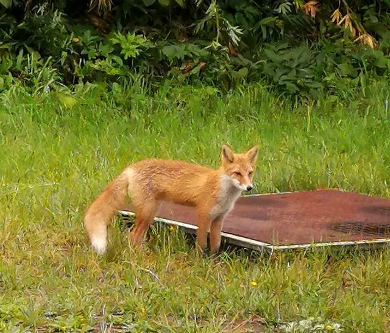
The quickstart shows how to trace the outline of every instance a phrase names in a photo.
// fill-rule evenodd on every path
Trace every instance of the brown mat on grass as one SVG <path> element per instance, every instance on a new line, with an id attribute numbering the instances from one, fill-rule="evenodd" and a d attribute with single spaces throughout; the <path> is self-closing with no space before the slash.
<path id="1" fill-rule="evenodd" d="M 226 219 L 223 230 L 223 237 L 229 242 L 251 248 L 285 249 L 310 246 L 366 244 L 390 242 L 390 200 L 336 190 L 318 190 L 276 194 L 245 196 L 238 200 L 233 210 Z M 164 203 L 159 210 L 157 220 L 170 224 L 178 225 L 191 232 L 196 229 L 196 208 L 168 203 Z M 123 208 L 122 213 L 131 212 L 131 206 Z"/>

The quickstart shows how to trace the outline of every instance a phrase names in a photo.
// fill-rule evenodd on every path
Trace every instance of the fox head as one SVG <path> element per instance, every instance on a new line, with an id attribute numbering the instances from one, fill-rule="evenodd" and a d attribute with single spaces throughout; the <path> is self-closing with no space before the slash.
<path id="1" fill-rule="evenodd" d="M 245 191 L 249 191 L 253 189 L 253 176 L 255 168 L 256 160 L 258 152 L 258 146 L 255 146 L 248 150 L 247 152 L 238 154 L 234 153 L 232 149 L 226 145 L 222 145 L 222 150 L 221 156 L 222 162 L 222 167 L 223 173 L 229 176 L 232 180 L 234 185 L 239 189 Z"/>

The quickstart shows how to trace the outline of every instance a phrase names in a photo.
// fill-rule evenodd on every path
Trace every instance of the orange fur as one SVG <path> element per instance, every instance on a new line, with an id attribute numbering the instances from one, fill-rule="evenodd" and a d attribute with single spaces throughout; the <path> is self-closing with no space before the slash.
<path id="1" fill-rule="evenodd" d="M 198 218 L 197 243 L 203 251 L 207 246 L 207 233 L 210 229 L 210 251 L 215 253 L 219 248 L 221 239 L 220 235 L 224 219 L 233 207 L 235 202 L 244 190 L 249 190 L 253 187 L 252 182 L 258 148 L 254 147 L 245 153 L 236 154 L 228 147 L 223 145 L 221 157 L 222 163 L 220 168 L 216 170 L 182 161 L 155 159 L 148 159 L 137 162 L 128 167 L 110 183 L 106 187 L 87 209 L 84 219 L 85 227 L 94 249 L 99 253 L 105 253 L 107 242 L 107 225 L 117 210 L 125 204 L 128 195 L 136 214 L 135 225 L 128 236 L 130 241 L 133 245 L 139 245 L 156 214 L 161 201 L 168 201 L 197 207 Z"/>

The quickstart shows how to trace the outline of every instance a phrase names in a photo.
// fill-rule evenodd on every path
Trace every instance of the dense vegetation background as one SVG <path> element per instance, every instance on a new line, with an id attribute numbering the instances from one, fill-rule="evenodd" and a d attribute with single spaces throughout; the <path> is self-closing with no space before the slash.
<path id="1" fill-rule="evenodd" d="M 3 89 L 13 84 L 16 79 L 22 79 L 24 85 L 32 86 L 34 91 L 47 90 L 58 84 L 72 85 L 89 81 L 115 82 L 126 85 L 140 79 L 150 87 L 156 86 L 164 78 L 170 78 L 179 84 L 201 82 L 226 90 L 243 81 L 263 81 L 281 93 L 316 98 L 323 92 L 344 95 L 347 87 L 365 89 L 371 79 L 381 76 L 388 77 L 390 68 L 389 56 L 390 36 L 390 1 L 361 1 L 357 0 L 321 1 L 285 0 L 278 1 L 230 0 L 97 0 L 88 1 L 70 0 L 49 1 L 23 0 L 0 0 L 0 83 Z"/>

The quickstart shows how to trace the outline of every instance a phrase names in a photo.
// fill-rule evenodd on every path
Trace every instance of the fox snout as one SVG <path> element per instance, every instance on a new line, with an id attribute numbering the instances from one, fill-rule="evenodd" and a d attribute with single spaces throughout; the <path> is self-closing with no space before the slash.
<path id="1" fill-rule="evenodd" d="M 244 176 L 242 181 L 241 182 L 242 185 L 245 191 L 251 191 L 253 188 L 254 187 L 252 181 L 251 177 L 246 177 Z"/>

